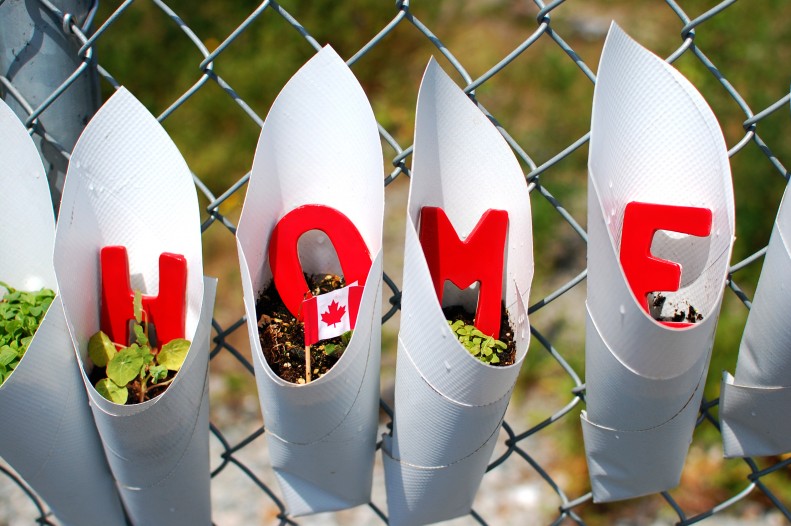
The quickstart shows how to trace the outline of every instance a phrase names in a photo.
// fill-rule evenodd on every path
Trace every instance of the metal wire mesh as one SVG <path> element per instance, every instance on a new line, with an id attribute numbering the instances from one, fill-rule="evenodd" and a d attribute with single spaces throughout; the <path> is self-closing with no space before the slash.
<path id="1" fill-rule="evenodd" d="M 389 14 L 375 27 L 352 22 L 375 4 L 371 1 L 335 5 L 334 10 L 349 19 L 341 35 L 329 35 L 327 42 L 334 45 L 342 37 L 353 72 L 360 61 L 373 60 L 416 91 L 419 80 L 398 58 L 385 53 L 404 33 L 423 42 L 423 65 L 431 51 L 457 72 L 465 90 L 503 134 L 525 169 L 537 222 L 536 258 L 566 262 L 549 272 L 539 272 L 530 309 L 533 339 L 514 405 L 529 409 L 509 412 L 501 433 L 501 442 L 485 476 L 473 512 L 461 522 L 498 524 L 510 521 L 499 510 L 520 497 L 489 481 L 508 464 L 515 470 L 514 487 L 532 487 L 543 501 L 541 515 L 521 516 L 522 522 L 614 523 L 617 519 L 692 524 L 711 517 L 791 519 L 788 465 L 791 457 L 723 460 L 718 442 L 718 393 L 704 397 L 687 468 L 679 489 L 630 502 L 605 505 L 592 503 L 578 422 L 585 394 L 580 325 L 567 312 L 578 310 L 584 294 L 585 267 L 584 190 L 584 166 L 589 136 L 586 128 L 563 129 L 561 146 L 533 153 L 528 134 L 510 132 L 521 127 L 517 117 L 497 104 L 498 92 L 517 91 L 525 102 L 536 83 L 552 82 L 556 71 L 545 72 L 536 80 L 517 74 L 526 55 L 553 54 L 570 77 L 568 84 L 590 96 L 595 77 L 591 63 L 598 55 L 575 50 L 570 43 L 589 41 L 600 49 L 603 37 L 589 11 L 592 7 L 613 18 L 648 5 L 663 18 L 658 46 L 673 49 L 666 60 L 698 71 L 697 84 L 715 81 L 714 108 L 726 133 L 732 158 L 751 148 L 752 156 L 742 165 L 749 173 L 734 171 L 734 179 L 751 181 L 736 188 L 737 211 L 746 190 L 768 185 L 775 189 L 757 237 L 765 244 L 782 188 L 789 176 L 781 157 L 791 154 L 783 143 L 772 149 L 760 134 L 766 121 L 780 127 L 777 111 L 789 105 L 788 78 L 781 75 L 781 55 L 765 54 L 778 43 L 754 40 L 755 33 L 743 28 L 735 0 L 720 3 L 666 0 L 616 3 L 616 8 L 587 0 L 466 3 L 428 9 L 418 1 L 401 0 L 388 6 Z M 221 37 L 197 34 L 187 22 L 193 8 L 189 2 L 128 0 L 99 10 L 95 2 L 84 18 L 60 9 L 58 1 L 28 1 L 53 22 L 74 45 L 75 70 L 66 78 L 53 80 L 49 97 L 33 103 L 12 77 L 0 76 L 0 89 L 24 108 L 28 130 L 68 158 L 68 148 L 39 123 L 56 101 L 89 71 L 99 70 L 106 91 L 125 83 L 144 103 L 153 89 L 170 82 L 166 73 L 147 62 L 157 53 L 166 61 L 191 61 L 193 76 L 175 83 L 182 86 L 157 118 L 172 132 L 190 125 L 179 119 L 179 110 L 204 97 L 242 127 L 261 127 L 264 105 L 245 101 L 250 89 L 233 70 L 225 74 L 222 63 L 231 54 L 256 52 L 254 36 L 279 25 L 293 28 L 292 38 L 280 46 L 297 48 L 305 57 L 322 46 L 313 34 L 324 31 L 320 24 L 302 24 L 303 14 L 313 8 L 307 3 L 266 1 L 247 10 L 245 18 Z M 238 300 L 213 321 L 212 388 L 219 392 L 212 400 L 213 491 L 226 484 L 224 475 L 232 471 L 243 475 L 245 487 L 254 489 L 255 506 L 273 523 L 310 523 L 311 519 L 288 518 L 268 467 L 261 458 L 264 429 L 257 408 L 241 307 Z M 481 8 L 490 18 L 518 16 L 521 35 L 476 77 L 465 70 L 466 56 L 457 55 L 443 43 L 447 11 Z M 225 186 L 207 182 L 201 166 L 187 154 L 204 207 L 202 228 L 207 255 L 230 247 L 249 172 L 225 174 Z M 143 17 L 154 17 L 178 31 L 193 44 L 195 55 L 168 55 L 167 45 L 154 43 L 152 55 L 136 49 L 117 51 L 140 67 L 119 73 L 102 61 L 102 53 L 121 48 L 125 34 Z M 745 319 L 765 248 L 758 247 L 733 264 L 727 285 L 731 291 L 725 308 L 738 332 Z M 395 137 L 408 135 L 380 120 L 380 132 L 390 169 L 384 180 L 389 208 L 409 176 L 410 146 Z M 752 79 L 783 95 L 755 110 L 729 77 L 751 59 L 773 62 L 773 77 Z M 704 51 L 703 37 L 715 19 L 734 20 L 727 34 L 710 35 L 741 42 L 745 55 L 726 57 L 716 65 Z M 399 301 L 398 262 L 385 263 L 385 281 L 391 292 L 383 330 L 396 332 Z M 32 504 L 29 522 L 57 524 L 42 501 L 11 471 L 0 465 L 1 475 L 19 487 Z M 376 489 L 368 510 L 357 510 L 354 520 L 360 523 L 387 522 L 382 488 Z M 383 386 L 391 385 L 394 349 L 384 349 Z M 222 260 L 220 277 L 238 285 L 232 258 Z M 229 505 L 215 502 L 215 523 L 222 526 Z M 392 416 L 386 392 L 381 403 L 383 430 Z M 753 11 L 782 9 L 781 2 L 752 5 Z M 351 516 L 336 513 L 323 520 L 349 522 Z M 731 348 L 731 360 L 718 365 L 733 371 L 736 350 Z M 267 71 L 252 72 L 260 84 L 267 83 Z M 537 131 L 550 134 L 549 115 Z M 489 42 L 479 37 L 472 49 L 485 47 Z M 572 191 L 562 184 L 570 171 Z M 562 101 L 570 92 L 562 91 L 555 96 Z M 378 100 L 372 100 L 376 114 L 380 116 Z"/>

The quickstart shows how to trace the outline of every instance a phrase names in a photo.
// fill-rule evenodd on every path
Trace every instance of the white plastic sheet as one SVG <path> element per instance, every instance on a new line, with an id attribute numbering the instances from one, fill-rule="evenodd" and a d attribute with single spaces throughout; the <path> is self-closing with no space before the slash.
<path id="1" fill-rule="evenodd" d="M 59 295 L 44 317 L 25 355 L 13 373 L 0 388 L 0 454 L 48 504 L 59 521 L 68 525 L 123 525 L 124 519 L 119 498 L 107 464 L 88 404 L 73 346 L 69 337 Z M 0 101 L 0 156 L 3 166 L 0 170 L 0 205 L 5 218 L 0 224 L 3 254 L 0 258 L 0 280 L 19 290 L 57 289 L 52 261 L 55 230 L 55 218 L 45 173 L 37 151 L 25 128 L 6 104 Z"/>
<path id="2" fill-rule="evenodd" d="M 82 366 L 82 372 L 101 439 L 125 506 L 133 524 L 211 524 L 210 495 L 208 404 L 208 370 L 210 323 L 214 299 L 214 281 L 204 283 L 197 195 L 188 166 L 167 134 L 152 115 L 127 90 L 120 88 L 103 106 L 88 125 L 74 148 L 64 188 L 55 243 L 55 268 L 69 330 Z M 127 247 L 132 287 L 152 296 L 159 291 L 159 255 L 165 251 L 183 255 L 187 262 L 185 338 L 192 342 L 187 358 L 172 384 L 162 395 L 138 405 L 117 405 L 103 398 L 88 380 L 87 342 L 100 326 L 100 248 L 114 244 Z"/>
<path id="3" fill-rule="evenodd" d="M 284 495 L 288 512 L 294 516 L 342 509 L 366 503 L 370 497 L 378 418 L 382 273 L 382 228 L 384 201 L 382 154 L 376 122 L 363 90 L 345 63 L 330 47 L 325 47 L 301 68 L 284 87 L 269 112 L 259 140 L 237 235 L 237 240 L 251 348 L 272 465 Z M 291 384 L 277 376 L 264 359 L 258 333 L 255 302 L 273 279 L 267 254 L 271 233 L 279 219 L 295 208 L 310 204 L 326 205 L 343 213 L 358 228 L 373 260 L 362 294 L 355 331 L 342 357 L 328 373 L 304 385 Z M 305 273 L 341 273 L 333 245 L 322 231 L 310 231 L 300 238 L 300 260 Z"/>
<path id="4" fill-rule="evenodd" d="M 428 64 L 418 96 L 414 158 L 408 210 L 395 395 L 395 415 L 392 436 L 384 436 L 383 450 L 390 524 L 426 524 L 468 514 L 497 439 L 499 430 L 519 369 L 526 354 L 530 335 L 525 306 L 533 274 L 532 233 L 529 195 L 524 176 L 510 148 L 494 126 L 432 59 Z M 509 216 L 502 299 L 509 313 L 510 324 L 515 331 L 517 354 L 515 364 L 499 368 L 478 361 L 456 340 L 443 315 L 418 236 L 419 213 L 424 206 L 442 207 L 461 239 L 466 238 L 487 209 L 506 210 Z M 471 289 L 444 293 L 444 304 L 461 304 L 474 309 L 476 292 Z"/>
<path id="5" fill-rule="evenodd" d="M 701 399 L 733 242 L 734 206 L 726 146 L 715 117 L 693 86 L 670 66 L 631 39 L 613 23 L 604 46 L 594 96 L 589 163 L 587 317 L 586 340 L 586 410 L 581 415 L 594 501 L 600 502 L 618 500 L 670 489 L 678 483 Z M 657 257 L 678 262 L 682 265 L 681 286 L 677 292 L 663 292 L 669 305 L 694 306 L 704 319 L 687 328 L 671 328 L 650 318 L 631 291 L 619 261 L 620 239 L 625 207 L 631 201 L 708 208 L 713 216 L 710 236 L 700 237 L 669 235 L 660 231 L 655 236 L 651 251 Z"/>
<path id="6" fill-rule="evenodd" d="M 787 354 L 791 341 L 791 327 L 786 318 L 790 306 L 785 281 L 791 273 L 791 252 L 789 242 L 791 231 L 791 205 L 786 191 L 774 225 L 763 266 L 741 342 L 735 376 L 725 372 L 723 376 L 720 403 L 720 413 L 725 457 L 736 457 L 775 455 L 791 451 L 791 421 L 788 417 L 788 409 L 791 405 L 791 360 Z"/>

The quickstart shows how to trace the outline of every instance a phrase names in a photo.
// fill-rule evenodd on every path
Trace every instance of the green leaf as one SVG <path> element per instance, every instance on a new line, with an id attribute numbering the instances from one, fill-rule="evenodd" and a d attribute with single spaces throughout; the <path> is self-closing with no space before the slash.
<path id="1" fill-rule="evenodd" d="M 133 329 L 136 337 L 136 341 L 139 346 L 145 346 L 149 344 L 149 340 L 145 333 L 144 329 L 139 322 L 133 324 Z"/>
<path id="2" fill-rule="evenodd" d="M 10 303 L 18 303 L 22 294 L 18 291 L 15 290 L 6 295 L 5 299 Z"/>
<path id="3" fill-rule="evenodd" d="M 168 374 L 168 370 L 165 366 L 159 365 L 154 365 L 149 368 L 149 373 L 151 376 L 151 383 L 155 384 L 165 380 Z"/>
<path id="4" fill-rule="evenodd" d="M 107 376 L 119 386 L 125 386 L 139 376 L 141 370 L 144 366 L 143 349 L 133 344 L 133 345 L 120 351 L 111 359 L 107 365 Z"/>
<path id="5" fill-rule="evenodd" d="M 5 347 L 0 348 L 0 365 L 5 366 L 9 366 L 12 362 L 17 360 L 19 357 L 18 353 L 15 350 L 8 346 L 3 346 Z"/>
<path id="6" fill-rule="evenodd" d="M 11 360 L 3 365 L 3 371 L 0 375 L 0 383 L 9 376 L 11 371 L 16 367 L 30 343 L 42 319 L 54 296 L 54 292 L 45 288 L 38 292 L 26 292 L 17 290 L 0 281 L 0 283 L 7 291 L 0 300 L 0 347 L 5 349 L 1 360 L 5 362 Z"/>
<path id="7" fill-rule="evenodd" d="M 500 361 L 500 357 L 499 359 L 498 355 L 494 354 L 491 358 L 489 362 L 489 363 L 494 364 L 499 363 Z"/>
<path id="8" fill-rule="evenodd" d="M 45 314 L 51 305 L 52 302 L 54 298 L 54 294 L 53 296 L 45 295 L 47 296 L 39 296 L 38 300 L 40 301 L 40 304 L 42 308 L 42 313 Z M 53 291 L 48 291 L 51 292 Z"/>
<path id="9" fill-rule="evenodd" d="M 9 334 L 17 335 L 19 331 L 23 326 L 22 322 L 16 319 L 8 321 L 5 325 L 5 331 Z"/>
<path id="10" fill-rule="evenodd" d="M 99 331 L 90 337 L 88 344 L 88 354 L 93 364 L 98 367 L 106 367 L 108 363 L 117 353 L 116 347 L 107 335 L 101 331 Z"/>
<path id="11" fill-rule="evenodd" d="M 348 345 L 351 339 L 353 334 L 353 330 L 349 330 L 351 331 L 344 332 L 341 336 L 341 340 L 344 346 Z"/>
<path id="12" fill-rule="evenodd" d="M 187 355 L 190 345 L 190 341 L 183 339 L 174 339 L 162 346 L 157 358 L 158 363 L 173 371 L 178 371 L 181 367 Z"/>
<path id="13" fill-rule="evenodd" d="M 143 322 L 142 321 L 142 294 L 140 290 L 135 290 L 134 293 L 133 307 L 135 320 L 139 323 Z"/>
<path id="14" fill-rule="evenodd" d="M 335 344 L 329 343 L 328 343 L 324 345 L 324 351 L 323 349 L 324 354 L 329 356 L 335 353 L 339 346 Z"/>
<path id="15" fill-rule="evenodd" d="M 29 317 L 24 319 L 22 325 L 26 333 L 32 335 L 35 331 L 39 324 L 39 321 L 34 317 Z"/>
<path id="16" fill-rule="evenodd" d="M 129 392 L 125 386 L 120 386 L 116 384 L 109 378 L 103 378 L 96 383 L 96 391 L 106 399 L 114 403 L 122 405 L 127 402 Z"/>

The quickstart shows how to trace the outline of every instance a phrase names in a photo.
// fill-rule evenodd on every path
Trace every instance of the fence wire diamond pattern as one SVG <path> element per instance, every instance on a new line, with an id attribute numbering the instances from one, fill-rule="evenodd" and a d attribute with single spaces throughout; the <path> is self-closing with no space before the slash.
<path id="1" fill-rule="evenodd" d="M 763 11 L 762 20 L 782 19 L 782 1 L 750 5 L 751 12 L 732 0 L 720 2 L 653 0 L 638 2 L 544 1 L 442 2 L 432 7 L 421 1 L 320 3 L 342 31 L 328 35 L 313 3 L 267 1 L 225 12 L 221 2 L 204 12 L 224 19 L 224 24 L 194 23 L 196 7 L 185 1 L 129 0 L 101 6 L 95 1 L 0 0 L 0 33 L 8 33 L 24 8 L 61 51 L 52 58 L 67 75 L 59 79 L 45 64 L 36 92 L 4 65 L 0 85 L 4 99 L 17 105 L 30 134 L 50 152 L 50 179 L 58 192 L 58 164 L 64 164 L 84 122 L 63 123 L 61 102 L 98 72 L 105 94 L 123 83 L 152 109 L 164 99 L 153 95 L 160 89 L 169 95 L 158 117 L 179 144 L 190 125 L 182 110 L 188 106 L 221 108 L 223 125 L 258 130 L 270 101 L 251 96 L 256 84 L 275 83 L 269 89 L 275 94 L 292 71 L 276 84 L 263 69 L 241 77 L 228 57 L 255 54 L 273 28 L 289 28 L 287 40 L 277 43 L 278 52 L 307 58 L 324 44 L 338 45 L 352 70 L 381 68 L 415 94 L 420 74 L 396 54 L 413 45 L 423 66 L 431 53 L 439 57 L 482 111 L 497 126 L 523 165 L 536 211 L 536 266 L 560 264 L 535 288 L 530 310 L 533 339 L 525 370 L 537 364 L 549 375 L 525 371 L 472 513 L 459 523 L 502 524 L 521 518 L 520 522 L 596 524 L 650 517 L 686 525 L 721 516 L 791 520 L 788 457 L 724 460 L 716 440 L 719 430 L 717 393 L 704 397 L 688 465 L 679 488 L 630 503 L 602 505 L 592 503 L 579 430 L 579 412 L 584 406 L 585 392 L 581 337 L 563 334 L 583 329 L 563 317 L 584 299 L 585 263 L 584 192 L 587 128 L 552 124 L 551 113 L 571 95 L 590 98 L 596 77 L 593 71 L 603 39 L 601 19 L 616 18 L 628 31 L 636 18 L 657 16 L 656 24 L 632 25 L 646 32 L 631 31 L 638 40 L 647 35 L 663 49 L 669 63 L 683 64 L 695 85 L 715 86 L 713 106 L 725 132 L 732 160 L 751 150 L 749 160 L 735 166 L 737 211 L 747 191 L 765 184 L 774 188 L 773 201 L 765 207 L 757 250 L 748 243 L 730 270 L 727 314 L 743 325 L 779 198 L 788 176 L 783 160 L 791 151 L 778 141 L 774 128 L 787 126 L 788 78 L 780 73 L 783 53 L 771 54 L 778 42 L 758 38 L 741 14 Z M 288 517 L 261 452 L 265 445 L 239 302 L 225 307 L 223 313 L 213 321 L 212 378 L 212 466 L 215 524 L 234 523 L 232 505 L 218 497 L 230 471 L 242 480 L 245 507 L 258 510 L 254 520 L 285 524 L 313 524 L 316 519 Z M 184 151 L 204 206 L 202 227 L 206 254 L 233 249 L 233 233 L 249 175 L 243 168 L 210 181 L 197 155 Z M 388 208 L 402 206 L 387 217 L 403 214 L 403 190 L 410 175 L 411 137 L 390 114 L 414 111 L 400 100 L 385 110 L 385 92 L 370 93 L 389 167 L 384 179 Z M 30 503 L 16 523 L 58 524 L 44 504 L 12 470 L 0 463 L 2 487 Z M 767 61 L 771 77 L 751 79 L 776 95 L 753 110 L 744 84 L 729 80 L 746 62 Z M 388 521 L 383 490 L 375 487 L 369 508 L 325 516 L 327 522 L 371 524 Z M 382 322 L 385 333 L 397 332 L 400 262 L 385 261 L 385 281 L 389 298 Z M 518 37 L 505 48 L 502 38 L 490 37 L 500 45 L 482 61 L 471 55 L 490 44 L 486 34 L 474 30 L 476 15 L 488 21 L 487 27 L 518 27 Z M 516 100 L 540 115 L 527 117 L 536 134 L 557 134 L 563 139 L 535 147 L 517 119 L 525 113 L 498 102 L 517 91 Z M 387 389 L 392 383 L 394 348 L 384 350 L 381 430 L 386 432 L 392 413 Z M 230 275 L 229 295 L 241 296 L 233 254 L 216 265 L 221 281 Z M 557 70 L 524 73 L 529 56 L 550 56 Z M 709 59 L 723 40 L 739 42 L 743 55 Z M 530 515 L 519 487 L 539 494 L 541 513 Z M 478 40 L 457 54 L 448 43 L 466 30 Z M 157 28 L 138 48 L 124 43 L 126 34 Z M 512 469 L 513 492 L 491 481 L 508 467 Z M 168 41 L 188 39 L 191 53 L 170 53 Z M 529 101 L 537 83 L 557 102 Z M 190 62 L 172 79 L 161 64 Z M 238 166 L 250 165 L 253 149 L 247 140 L 234 148 L 248 151 Z M 716 366 L 734 370 L 735 348 L 730 361 L 711 363 L 716 377 Z M 205 27 L 224 28 L 224 35 L 200 34 Z M 447 23 L 467 20 L 469 26 L 449 30 Z M 124 56 L 128 64 L 102 58 Z M 374 483 L 383 486 L 380 465 Z M 21 54 L 18 50 L 0 49 L 1 54 Z M 694 486 L 702 482 L 709 489 L 702 493 Z M 11 36 L 0 43 L 12 47 Z M 725 481 L 724 472 L 738 473 Z"/>

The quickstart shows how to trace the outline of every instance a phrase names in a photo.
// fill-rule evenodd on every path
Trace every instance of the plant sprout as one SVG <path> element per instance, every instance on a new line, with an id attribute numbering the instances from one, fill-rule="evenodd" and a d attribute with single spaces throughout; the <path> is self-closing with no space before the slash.
<path id="1" fill-rule="evenodd" d="M 448 320 L 451 329 L 458 339 L 461 344 L 475 357 L 484 363 L 491 364 L 496 364 L 500 362 L 500 354 L 507 349 L 507 345 L 503 342 L 490 336 L 486 335 L 472 325 L 466 324 L 461 320 L 452 321 Z"/>
<path id="2" fill-rule="evenodd" d="M 99 331 L 90 338 L 88 346 L 89 357 L 95 366 L 106 368 L 106 377 L 98 381 L 95 386 L 98 392 L 109 401 L 119 404 L 141 403 L 158 395 L 175 379 L 175 374 L 183 364 L 191 343 L 184 339 L 173 339 L 158 349 L 149 339 L 148 326 L 142 306 L 142 294 L 135 290 L 134 307 L 135 320 L 132 325 L 135 341 L 127 347 L 112 341 L 104 332 Z M 130 394 L 137 394 L 131 401 Z"/>
<path id="3" fill-rule="evenodd" d="M 24 355 L 39 325 L 55 296 L 54 290 L 43 288 L 37 292 L 28 292 L 16 290 L 5 283 L 0 282 L 0 284 L 8 290 L 0 302 L 0 386 L 8 378 L 15 369 Z"/>

